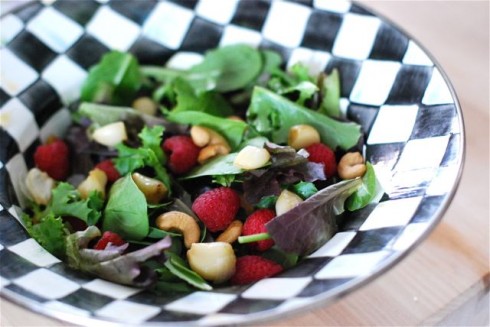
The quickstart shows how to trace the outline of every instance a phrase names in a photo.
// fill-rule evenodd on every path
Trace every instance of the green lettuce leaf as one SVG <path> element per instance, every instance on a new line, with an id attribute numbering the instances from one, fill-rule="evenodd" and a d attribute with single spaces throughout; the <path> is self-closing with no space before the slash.
<path id="1" fill-rule="evenodd" d="M 292 126 L 300 124 L 307 124 L 316 128 L 320 135 L 321 141 L 329 146 L 333 149 L 339 147 L 346 150 L 356 145 L 361 137 L 361 129 L 359 125 L 352 122 L 342 122 L 334 120 L 322 114 L 303 107 L 273 92 L 261 87 L 256 86 L 254 90 L 247 116 L 248 123 L 253 126 L 260 134 L 271 138 L 272 142 L 280 144 L 287 143 L 289 130 Z"/>
<path id="2" fill-rule="evenodd" d="M 345 204 L 346 210 L 350 211 L 354 211 L 362 208 L 368 205 L 368 204 L 378 202 L 381 198 L 384 192 L 379 182 L 376 177 L 374 168 L 370 162 L 366 162 L 366 166 L 367 170 L 362 178 L 362 184 L 358 190 L 348 198 Z"/>
<path id="3" fill-rule="evenodd" d="M 147 236 L 150 228 L 147 213 L 147 204 L 145 196 L 138 188 L 132 179 L 130 173 L 124 177 L 116 181 L 111 188 L 106 207 L 104 211 L 103 230 L 115 232 L 125 239 L 130 240 L 141 240 Z"/>
<path id="4" fill-rule="evenodd" d="M 126 104 L 130 102 L 140 88 L 142 83 L 142 75 L 140 74 L 138 62 L 134 56 L 130 54 L 117 51 L 111 51 L 103 56 L 100 62 L 96 65 L 90 68 L 88 76 L 82 85 L 81 96 L 81 101 L 94 102 L 102 102 L 112 104 Z"/>
<path id="5" fill-rule="evenodd" d="M 48 214 L 43 216 L 37 224 L 33 224 L 32 219 L 27 214 L 23 214 L 22 217 L 26 228 L 31 237 L 35 239 L 42 247 L 55 256 L 59 258 L 63 258 L 65 254 L 65 241 L 66 237 L 69 233 L 65 227 L 61 218 L 56 216 L 51 212 Z"/>

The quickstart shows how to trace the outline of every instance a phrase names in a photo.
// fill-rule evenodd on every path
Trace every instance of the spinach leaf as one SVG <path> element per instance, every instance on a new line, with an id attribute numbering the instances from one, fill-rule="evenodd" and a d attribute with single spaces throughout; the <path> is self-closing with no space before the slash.
<path id="1" fill-rule="evenodd" d="M 111 231 L 116 233 L 125 239 L 140 240 L 146 237 L 149 232 L 149 223 L 147 213 L 147 203 L 144 194 L 138 188 L 132 179 L 130 173 L 116 181 L 111 188 L 106 207 L 104 211 L 104 216 L 103 227 L 104 231 Z"/>
<path id="2" fill-rule="evenodd" d="M 261 72 L 263 63 L 261 53 L 257 50 L 247 45 L 237 44 L 211 50 L 206 53 L 204 59 L 200 64 L 193 66 L 189 71 L 193 73 L 212 74 L 219 72 L 216 81 L 216 90 L 222 92 L 232 91 L 244 88 L 255 80 Z"/>
<path id="3" fill-rule="evenodd" d="M 312 196 L 318 192 L 318 190 L 314 184 L 310 182 L 300 182 L 292 186 L 292 190 L 304 200 Z"/>
<path id="4" fill-rule="evenodd" d="M 255 127 L 256 130 L 263 135 L 271 138 L 273 143 L 286 143 L 289 131 L 292 126 L 299 124 L 308 124 L 316 128 L 320 135 L 322 142 L 334 149 L 338 147 L 346 150 L 356 145 L 361 136 L 360 125 L 350 122 L 342 122 L 334 120 L 324 115 L 305 108 L 273 92 L 261 87 L 256 86 L 254 90 L 252 97 L 250 106 L 247 113 L 247 119 L 249 124 Z"/>
<path id="5" fill-rule="evenodd" d="M 348 198 L 345 204 L 345 208 L 349 211 L 354 211 L 362 208 L 366 206 L 371 203 L 378 202 L 383 195 L 383 191 L 381 185 L 377 179 L 375 173 L 375 171 L 371 163 L 366 162 L 366 166 L 367 170 L 362 178 L 362 184 L 358 190 Z"/>
<path id="6" fill-rule="evenodd" d="M 222 176 L 235 175 L 239 174 L 243 172 L 243 170 L 235 166 L 233 163 L 238 153 L 229 153 L 231 154 L 221 156 L 214 158 L 207 162 L 203 165 L 197 167 L 192 170 L 186 175 L 181 178 L 184 179 L 188 179 L 201 177 L 206 176 Z"/>
<path id="7" fill-rule="evenodd" d="M 96 65 L 90 68 L 88 76 L 82 87 L 81 94 L 81 100 L 91 102 L 103 102 L 113 104 L 125 104 L 132 100 L 136 93 L 140 89 L 142 82 L 142 77 L 139 70 L 139 64 L 135 57 L 128 53 L 124 53 L 117 51 L 111 51 L 103 56 L 100 62 Z"/>
<path id="8" fill-rule="evenodd" d="M 320 105 L 319 112 L 333 118 L 338 118 L 341 116 L 340 107 L 340 78 L 339 73 L 337 69 L 333 69 L 330 74 L 323 78 L 322 83 L 322 90 L 323 96 Z"/>
<path id="9" fill-rule="evenodd" d="M 276 246 L 274 246 L 262 254 L 263 257 L 270 260 L 274 261 L 280 264 L 284 269 L 288 269 L 291 268 L 296 265 L 299 259 L 299 256 L 293 253 L 286 253 Z"/>
<path id="10" fill-rule="evenodd" d="M 225 117 L 233 114 L 234 110 L 220 93 L 213 91 L 207 91 L 196 94 L 195 90 L 193 89 L 191 85 L 181 78 L 177 78 L 172 84 L 177 97 L 177 105 L 172 110 L 172 112 L 191 111 L 198 111 L 207 113 L 214 116 Z"/>
<path id="11" fill-rule="evenodd" d="M 273 209 L 275 208 L 275 204 L 278 198 L 278 196 L 274 195 L 269 195 L 271 196 L 266 196 L 262 197 L 259 201 L 255 206 L 257 208 L 269 209 Z"/>
<path id="12" fill-rule="evenodd" d="M 233 150 L 237 149 L 242 141 L 247 125 L 245 122 L 226 118 L 217 117 L 203 112 L 189 111 L 182 111 L 178 112 L 171 112 L 167 117 L 168 120 L 175 123 L 191 125 L 198 125 L 210 128 L 224 136 Z"/>
<path id="13" fill-rule="evenodd" d="M 277 246 L 284 252 L 296 254 L 301 256 L 309 254 L 320 247 L 332 237 L 337 229 L 336 220 L 335 216 L 341 213 L 343 210 L 345 200 L 361 186 L 361 179 L 355 179 L 337 183 L 323 189 L 317 193 L 287 212 L 274 218 L 265 225 L 268 233 L 272 238 Z"/>
<path id="14" fill-rule="evenodd" d="M 183 260 L 177 255 L 167 251 L 168 260 L 164 264 L 166 268 L 168 268 L 171 273 L 195 287 L 202 290 L 213 290 L 212 286 L 207 283 L 202 277 L 190 269 L 187 265 L 184 260 Z"/>

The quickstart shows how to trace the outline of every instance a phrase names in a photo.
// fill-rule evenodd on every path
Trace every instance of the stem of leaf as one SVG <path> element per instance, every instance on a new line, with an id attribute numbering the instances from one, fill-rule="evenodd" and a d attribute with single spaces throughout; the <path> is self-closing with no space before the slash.
<path id="1" fill-rule="evenodd" d="M 269 233 L 260 233 L 256 234 L 244 236 L 240 236 L 237 241 L 241 244 L 249 243 L 258 241 L 270 239 L 271 237 Z"/>

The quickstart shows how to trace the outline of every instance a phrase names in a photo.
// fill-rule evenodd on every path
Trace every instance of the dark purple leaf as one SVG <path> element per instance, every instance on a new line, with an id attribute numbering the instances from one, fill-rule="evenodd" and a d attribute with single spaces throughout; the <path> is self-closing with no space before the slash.
<path id="1" fill-rule="evenodd" d="M 286 252 L 296 254 L 301 256 L 309 254 L 319 248 L 333 236 L 337 229 L 335 216 L 342 212 L 345 200 L 362 184 L 361 179 L 343 181 L 328 187 L 320 191 L 294 208 L 281 215 L 276 217 L 266 224 L 267 231 L 280 249 Z"/>

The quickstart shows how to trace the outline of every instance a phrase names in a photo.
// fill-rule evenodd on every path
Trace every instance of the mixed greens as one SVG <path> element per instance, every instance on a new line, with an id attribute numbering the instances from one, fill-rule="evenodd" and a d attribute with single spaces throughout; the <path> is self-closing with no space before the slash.
<path id="1" fill-rule="evenodd" d="M 235 264 L 242 256 L 259 256 L 287 269 L 327 242 L 336 231 L 336 216 L 346 209 L 352 211 L 379 200 L 382 194 L 373 166 L 361 157 L 363 136 L 359 125 L 342 117 L 340 106 L 340 80 L 338 71 L 311 76 L 307 67 L 299 63 L 286 70 L 278 53 L 242 45 L 232 45 L 208 51 L 201 62 L 187 69 L 140 65 L 132 54 L 113 51 L 105 54 L 99 63 L 91 68 L 82 88 L 80 102 L 73 104 L 73 123 L 63 140 L 52 138 L 35 152 L 36 167 L 29 171 L 26 182 L 28 196 L 31 201 L 23 216 L 26 229 L 45 249 L 66 262 L 73 268 L 125 285 L 148 287 L 157 292 L 186 292 L 196 288 L 209 291 L 215 285 L 238 280 Z M 229 209 L 226 203 L 196 204 L 201 195 L 220 189 L 237 201 L 236 209 Z M 248 218 L 261 210 L 275 216 L 264 224 L 260 232 L 249 234 L 243 233 Z M 233 221 L 217 229 L 204 218 L 203 210 L 211 211 L 211 217 L 221 217 L 220 210 L 233 212 Z M 213 266 L 220 255 L 229 262 L 225 270 L 210 276 L 206 264 Z M 63 167 L 57 158 L 65 155 L 55 151 L 66 146 L 69 150 L 69 167 Z M 51 169 L 68 169 L 67 178 L 52 178 Z M 331 164 L 313 157 L 324 156 L 327 147 Z M 268 241 L 268 248 L 260 250 L 252 245 Z"/>

